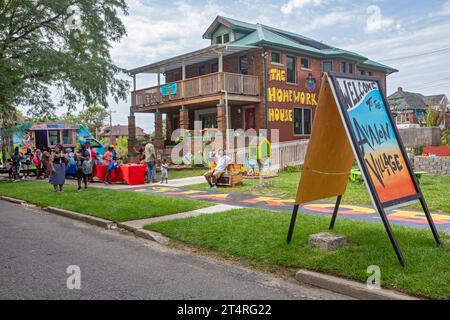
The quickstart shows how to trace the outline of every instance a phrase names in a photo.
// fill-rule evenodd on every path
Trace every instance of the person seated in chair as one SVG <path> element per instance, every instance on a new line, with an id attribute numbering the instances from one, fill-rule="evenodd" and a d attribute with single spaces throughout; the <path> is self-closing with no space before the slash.
<path id="1" fill-rule="evenodd" d="M 209 171 L 204 174 L 204 176 L 207 181 L 209 185 L 209 188 L 217 188 L 217 183 L 220 178 L 226 170 L 227 166 L 231 162 L 231 158 L 225 154 L 223 150 L 221 149 L 217 151 L 216 162 L 216 167 L 212 170 Z"/>

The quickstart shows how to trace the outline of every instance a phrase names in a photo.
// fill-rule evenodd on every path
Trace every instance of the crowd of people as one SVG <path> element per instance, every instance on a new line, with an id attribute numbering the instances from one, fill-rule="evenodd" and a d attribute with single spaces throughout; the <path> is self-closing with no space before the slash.
<path id="1" fill-rule="evenodd" d="M 16 147 L 12 156 L 7 162 L 7 167 L 10 181 L 16 182 L 20 180 L 26 180 L 31 178 L 30 173 L 35 170 L 36 175 L 36 179 L 47 179 L 53 186 L 55 192 L 64 192 L 65 179 L 71 169 L 77 179 L 78 191 L 88 188 L 88 183 L 93 181 L 93 175 L 95 166 L 100 163 L 107 166 L 105 177 L 103 183 L 108 185 L 112 183 L 111 178 L 113 171 L 119 167 L 119 160 L 113 145 L 108 146 L 104 155 L 99 157 L 88 141 L 81 145 L 79 149 L 74 151 L 70 148 L 64 149 L 62 145 L 58 144 L 52 149 L 47 148 L 31 150 L 27 148 L 26 152 L 20 152 L 18 147 Z M 146 165 L 146 174 L 148 183 L 156 183 L 156 168 L 157 156 L 155 148 L 151 140 L 142 144 L 142 146 L 139 150 L 139 162 Z M 210 187 L 211 188 L 217 188 L 217 182 L 226 170 L 231 158 L 226 155 L 223 150 L 218 150 L 215 154 L 215 168 L 205 173 L 204 176 Z M 160 164 L 161 174 L 161 179 L 160 183 L 168 183 L 169 173 L 169 165 L 166 159 L 162 159 Z"/>
<path id="2" fill-rule="evenodd" d="M 74 152 L 71 148 L 64 149 L 62 145 L 58 144 L 53 149 L 45 148 L 32 150 L 28 149 L 24 152 L 20 152 L 18 147 L 16 147 L 12 156 L 7 161 L 6 168 L 8 172 L 10 181 L 16 182 L 22 180 L 26 180 L 31 178 L 30 174 L 33 170 L 37 179 L 48 179 L 49 183 L 52 184 L 55 192 L 64 192 L 64 188 L 66 177 L 70 168 L 74 168 L 74 174 L 77 180 L 78 190 L 87 189 L 89 182 L 93 182 L 93 174 L 95 165 L 100 162 L 108 165 L 107 174 L 104 183 L 110 184 L 111 171 L 118 167 L 117 156 L 113 146 L 109 146 L 103 157 L 99 158 L 89 142 L 80 145 L 80 148 Z"/>

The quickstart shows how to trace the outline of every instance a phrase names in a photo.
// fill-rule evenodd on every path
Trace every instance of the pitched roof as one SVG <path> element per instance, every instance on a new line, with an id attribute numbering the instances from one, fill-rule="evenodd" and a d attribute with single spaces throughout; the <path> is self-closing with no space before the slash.
<path id="1" fill-rule="evenodd" d="M 425 97 L 425 101 L 427 104 L 432 106 L 440 104 L 443 99 L 447 97 L 446 96 L 445 94 L 438 94 L 440 95 L 435 95 L 427 96 Z M 448 104 L 448 99 L 447 102 Z"/>
<path id="2" fill-rule="evenodd" d="M 391 110 L 400 111 L 405 110 L 409 110 L 418 109 L 425 110 L 429 107 L 425 101 L 425 97 L 422 94 L 403 91 L 400 87 L 399 90 L 387 98 L 389 106 L 390 106 Z"/>
<path id="3" fill-rule="evenodd" d="M 357 60 L 362 62 L 362 65 L 368 68 L 379 70 L 389 73 L 399 72 L 398 70 L 380 63 L 368 59 L 360 54 L 327 45 L 323 43 L 293 32 L 283 30 L 257 23 L 253 24 L 221 16 L 218 16 L 209 27 L 203 37 L 209 40 L 218 26 L 222 24 L 233 30 L 240 30 L 247 35 L 229 44 L 236 45 L 265 45 L 281 47 L 301 52 L 305 54 L 321 58 L 334 58 L 339 57 Z"/>
<path id="4" fill-rule="evenodd" d="M 126 125 L 113 125 L 112 128 L 112 135 L 115 136 L 128 136 L 128 126 Z M 100 132 L 99 136 L 107 136 L 111 135 L 110 125 L 105 127 L 103 127 L 101 132 Z M 142 136 L 146 134 L 142 128 L 138 127 L 136 127 L 136 135 L 138 136 Z"/>

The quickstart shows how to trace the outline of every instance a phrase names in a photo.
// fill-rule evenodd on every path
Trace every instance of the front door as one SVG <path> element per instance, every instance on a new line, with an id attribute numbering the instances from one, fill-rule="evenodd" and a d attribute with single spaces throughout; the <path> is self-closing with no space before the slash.
<path id="1" fill-rule="evenodd" d="M 255 129 L 255 109 L 254 107 L 252 108 L 246 108 L 245 111 L 244 116 L 245 114 L 245 130 L 251 129 Z"/>

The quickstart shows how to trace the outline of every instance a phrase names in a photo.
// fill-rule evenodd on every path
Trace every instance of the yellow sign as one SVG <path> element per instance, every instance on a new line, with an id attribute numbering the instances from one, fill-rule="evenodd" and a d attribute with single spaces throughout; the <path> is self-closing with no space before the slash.
<path id="1" fill-rule="evenodd" d="M 290 89 L 284 89 L 272 87 L 273 88 L 268 88 L 268 98 L 269 102 L 288 103 L 298 103 L 302 105 L 308 105 L 317 106 L 316 93 L 309 93 L 301 91 Z"/>
<path id="2" fill-rule="evenodd" d="M 292 122 L 293 120 L 293 111 L 292 109 L 274 108 L 269 108 L 269 121 L 272 122 L 276 121 L 285 122 Z"/>

